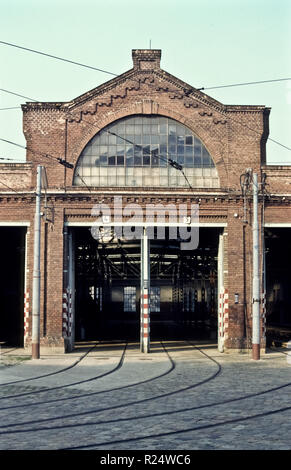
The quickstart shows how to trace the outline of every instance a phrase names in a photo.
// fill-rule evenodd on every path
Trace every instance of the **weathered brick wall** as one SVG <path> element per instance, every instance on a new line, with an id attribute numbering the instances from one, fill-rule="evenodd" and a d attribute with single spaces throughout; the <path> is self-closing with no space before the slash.
<path id="1" fill-rule="evenodd" d="M 30 111 L 26 111 L 27 106 L 23 106 L 24 111 L 23 120 L 23 129 L 26 140 L 27 152 L 27 160 L 34 162 L 32 177 L 35 182 L 36 178 L 36 165 L 45 165 L 49 179 L 49 186 L 55 188 L 64 188 L 64 175 L 65 169 L 57 162 L 57 158 L 63 158 L 65 151 L 65 119 L 64 114 L 59 111 L 59 106 L 55 104 L 51 105 L 47 104 L 43 105 L 34 104 L 29 107 Z"/>
<path id="2" fill-rule="evenodd" d="M 225 106 L 160 69 L 160 50 L 146 51 L 133 51 L 133 69 L 67 103 L 28 103 L 23 106 L 23 128 L 28 148 L 26 164 L 0 165 L 0 180 L 17 191 L 33 191 L 35 187 L 37 164 L 46 166 L 49 188 L 50 202 L 55 208 L 54 224 L 42 225 L 42 287 L 41 328 L 42 342 L 48 344 L 62 344 L 63 242 L 63 225 L 65 220 L 90 220 L 91 208 L 102 199 L 111 206 L 113 191 L 109 188 L 97 189 L 90 193 L 86 187 L 72 188 L 73 171 L 59 164 L 56 159 L 61 158 L 76 165 L 80 154 L 90 139 L 105 126 L 123 117 L 136 114 L 155 114 L 173 118 L 189 127 L 202 141 L 212 156 L 220 176 L 220 188 L 214 197 L 208 190 L 175 189 L 175 191 L 156 188 L 154 194 L 150 189 L 136 188 L 123 188 L 124 202 L 134 202 L 137 196 L 140 204 L 162 202 L 166 204 L 186 202 L 190 205 L 199 201 L 202 221 L 227 221 L 225 232 L 225 253 L 224 260 L 225 284 L 229 297 L 229 319 L 226 348 L 243 348 L 248 343 L 251 327 L 251 265 L 252 261 L 251 226 L 251 205 L 248 206 L 248 223 L 244 223 L 244 210 L 239 177 L 247 168 L 266 173 L 267 190 L 273 194 L 290 194 L 291 172 L 289 168 L 265 167 L 265 143 L 268 133 L 268 123 L 269 109 L 262 106 Z M 28 287 L 32 289 L 33 255 L 33 227 L 35 198 L 33 194 L 17 194 L 3 195 L 7 188 L 0 185 L 0 220 L 20 221 L 26 219 L 31 223 L 28 238 Z M 273 206 L 272 199 L 266 202 L 266 220 L 271 222 L 291 220 L 290 206 L 287 195 L 282 206 L 282 197 Z M 234 293 L 239 293 L 239 304 L 234 303 Z"/>
<path id="3" fill-rule="evenodd" d="M 30 190 L 32 187 L 32 169 L 33 165 L 29 162 L 25 163 L 0 163 L 0 192 L 15 190 L 19 191 L 24 190 Z"/>
<path id="4" fill-rule="evenodd" d="M 189 127 L 203 142 L 212 156 L 219 172 L 222 188 L 240 189 L 238 175 L 245 171 L 246 167 L 251 167 L 255 170 L 259 170 L 261 161 L 261 142 L 266 129 L 265 121 L 270 109 L 260 106 L 226 106 L 198 91 L 159 68 L 159 56 L 157 51 L 134 51 L 134 68 L 118 77 L 68 103 L 31 103 L 23 106 L 24 116 L 24 131 L 28 148 L 27 157 L 29 161 L 43 162 L 47 168 L 49 183 L 52 188 L 64 188 L 64 177 L 66 177 L 66 187 L 72 186 L 72 173 L 57 163 L 42 155 L 46 154 L 55 157 L 60 157 L 76 164 L 80 154 L 90 139 L 105 126 L 125 116 L 136 114 L 153 114 L 162 115 L 175 119 Z M 146 68 L 140 65 L 146 63 Z"/>
<path id="5" fill-rule="evenodd" d="M 291 166 L 287 166 L 263 165 L 262 168 L 262 173 L 265 173 L 266 177 L 266 189 L 269 194 L 278 195 L 287 195 L 291 196 Z"/>
<path id="6" fill-rule="evenodd" d="M 60 208 L 55 211 L 54 225 L 48 225 L 45 233 L 44 233 L 46 240 L 46 250 L 43 250 L 43 256 L 46 256 L 44 270 L 45 278 L 43 284 L 43 298 L 45 295 L 46 318 L 45 343 L 59 345 L 62 334 L 62 308 L 63 286 L 63 226 L 64 222 L 63 213 L 63 209 Z"/>

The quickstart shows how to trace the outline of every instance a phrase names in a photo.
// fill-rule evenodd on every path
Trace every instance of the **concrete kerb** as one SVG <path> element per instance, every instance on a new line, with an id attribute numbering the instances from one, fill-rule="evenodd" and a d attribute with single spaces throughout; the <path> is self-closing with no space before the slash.
<path id="1" fill-rule="evenodd" d="M 31 348 L 25 348 L 1 347 L 0 352 L 0 366 L 23 364 L 25 363 L 47 365 L 64 365 L 68 366 L 80 358 L 86 353 L 85 346 L 75 349 L 69 353 L 65 353 L 63 347 L 41 347 L 40 359 L 31 359 Z M 219 353 L 219 350 L 213 349 L 213 345 L 205 344 L 197 344 L 198 347 L 207 348 L 211 346 L 210 355 L 214 354 L 224 362 L 224 358 L 228 362 L 234 361 L 247 360 L 251 362 L 251 350 L 228 349 L 223 353 Z M 84 357 L 86 363 L 91 362 L 90 359 L 98 360 L 99 365 L 104 361 L 108 364 L 108 359 L 115 360 L 117 355 L 115 349 L 116 345 L 112 345 L 112 349 L 100 350 L 95 351 L 94 356 L 89 354 Z M 275 358 L 278 354 L 282 356 L 282 349 L 291 357 L 291 341 L 284 343 L 277 349 L 261 349 L 261 362 L 267 359 Z M 137 349 L 127 350 L 126 356 L 129 362 L 140 360 L 145 356 Z M 149 353 L 148 359 L 154 362 L 162 360 L 165 355 L 163 351 L 158 351 Z M 176 352 L 183 356 L 183 352 L 178 348 Z"/>

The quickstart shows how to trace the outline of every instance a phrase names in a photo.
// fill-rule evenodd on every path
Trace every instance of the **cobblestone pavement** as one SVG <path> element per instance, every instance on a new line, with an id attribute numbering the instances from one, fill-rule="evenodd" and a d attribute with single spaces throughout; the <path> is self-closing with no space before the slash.
<path id="1" fill-rule="evenodd" d="M 0 450 L 46 450 L 74 448 L 120 450 L 215 450 L 286 450 L 291 448 L 291 366 L 286 350 L 269 351 L 261 356 L 261 361 L 253 361 L 249 354 L 229 353 L 220 354 L 212 343 L 163 342 L 155 342 L 149 355 L 140 354 L 137 344 L 99 344 L 92 350 L 92 344 L 65 355 L 59 351 L 41 352 L 41 360 L 28 360 L 25 352 L 2 350 L 0 361 Z"/>

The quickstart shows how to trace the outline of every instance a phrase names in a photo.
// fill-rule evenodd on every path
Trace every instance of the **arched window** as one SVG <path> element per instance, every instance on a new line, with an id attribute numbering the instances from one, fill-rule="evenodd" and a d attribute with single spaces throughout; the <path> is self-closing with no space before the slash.
<path id="1" fill-rule="evenodd" d="M 118 120 L 103 129 L 95 135 L 82 151 L 76 166 L 73 182 L 76 186 L 113 187 L 135 186 L 142 187 L 188 187 L 187 179 L 192 187 L 201 188 L 219 188 L 219 180 L 216 168 L 211 157 L 206 148 L 190 129 L 175 120 L 166 117 L 147 115 L 135 115 Z M 183 172 L 169 164 L 169 158 L 183 167 Z"/>

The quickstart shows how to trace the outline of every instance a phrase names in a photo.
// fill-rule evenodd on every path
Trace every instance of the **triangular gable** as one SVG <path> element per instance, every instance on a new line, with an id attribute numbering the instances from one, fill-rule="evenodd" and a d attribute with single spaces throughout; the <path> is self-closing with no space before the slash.
<path id="1" fill-rule="evenodd" d="M 134 67 L 118 76 L 77 97 L 69 102 L 64 103 L 64 108 L 73 109 L 95 99 L 101 98 L 102 95 L 107 94 L 106 101 L 112 100 L 120 98 L 124 98 L 132 91 L 137 91 L 145 84 L 155 92 L 168 93 L 171 98 L 184 99 L 189 101 L 189 106 L 191 106 L 190 101 L 196 100 L 201 103 L 218 110 L 226 110 L 223 104 L 207 95 L 201 91 L 165 71 L 159 67 L 159 61 L 149 60 L 148 56 L 150 57 L 153 52 L 161 52 L 158 50 L 133 50 L 133 55 Z M 137 59 L 137 53 L 143 53 L 142 61 Z M 146 63 L 148 67 L 140 67 L 142 62 Z M 120 86 L 125 85 L 121 94 Z M 144 87 L 142 91 L 144 93 Z M 117 93 L 115 91 L 119 89 Z"/>

